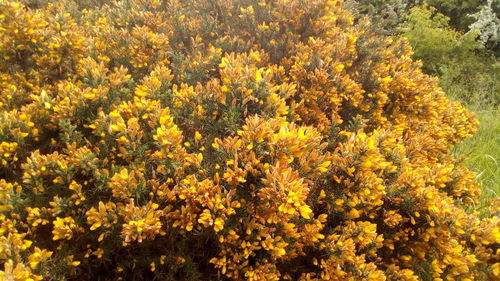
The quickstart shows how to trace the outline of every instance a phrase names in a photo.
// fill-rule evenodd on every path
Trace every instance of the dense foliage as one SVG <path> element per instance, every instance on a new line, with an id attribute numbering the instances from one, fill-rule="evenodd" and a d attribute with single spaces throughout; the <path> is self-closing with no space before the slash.
<path id="1" fill-rule="evenodd" d="M 500 12 L 500 3 L 497 1 L 485 0 L 426 0 L 426 3 L 438 9 L 439 12 L 451 18 L 451 25 L 455 28 L 464 31 L 468 30 L 469 26 L 474 23 L 475 19 L 471 15 L 476 13 L 480 11 L 482 7 L 489 5 L 494 10 L 497 15 L 497 17 Z"/>
<path id="2" fill-rule="evenodd" d="M 493 0 L 488 0 L 486 5 L 483 5 L 479 11 L 475 13 L 470 15 L 475 21 L 468 27 L 473 31 L 478 32 L 480 41 L 486 47 L 495 51 L 498 58 L 500 54 L 500 2 L 493 2 Z M 497 9 L 495 9 L 494 3 L 498 4 L 496 5 Z"/>
<path id="3" fill-rule="evenodd" d="M 421 0 L 352 0 L 351 2 L 360 15 L 369 17 L 373 27 L 384 33 L 392 34 L 397 33 L 397 26 L 406 20 L 405 19 L 411 8 L 421 4 Z"/>
<path id="4" fill-rule="evenodd" d="M 128 0 L 98 3 L 63 1 L 29 3 L 32 9 L 15 0 L 0 1 L 0 248 L 1 278 L 8 280 L 115 280 L 474 280 L 498 280 L 500 271 L 498 206 L 483 218 L 465 209 L 477 203 L 479 190 L 472 174 L 449 153 L 452 146 L 475 132 L 477 121 L 458 103 L 447 100 L 436 79 L 421 72 L 421 64 L 411 60 L 412 50 L 406 42 L 376 35 L 365 20 L 355 23 L 353 17 L 338 0 L 221 1 L 217 0 Z"/>
<path id="5" fill-rule="evenodd" d="M 405 37 L 413 48 L 414 53 L 411 58 L 423 61 L 423 69 L 425 73 L 438 76 L 440 80 L 440 86 L 444 89 L 448 96 L 466 103 L 469 107 L 475 110 L 499 106 L 500 102 L 500 64 L 498 57 L 500 50 L 500 41 L 498 33 L 500 29 L 500 2 L 488 0 L 470 0 L 466 1 L 446 0 L 390 0 L 386 1 L 360 0 L 350 0 L 351 5 L 357 13 L 355 17 L 360 18 L 366 16 L 370 19 L 376 32 L 382 34 L 387 34 L 399 37 Z"/>
<path id="6" fill-rule="evenodd" d="M 458 33 L 465 33 L 470 32 L 479 34 L 480 40 L 487 49 L 493 51 L 497 56 L 500 55 L 500 39 L 498 34 L 500 27 L 500 1 L 488 0 L 350 0 L 349 2 L 359 14 L 368 16 L 373 24 L 380 33 L 395 35 L 399 34 L 398 25 L 405 23 L 412 8 L 419 8 L 430 9 L 432 12 L 430 17 L 436 16 L 437 18 L 446 17 L 446 26 Z M 443 22 L 439 18 L 438 22 Z"/>
<path id="7" fill-rule="evenodd" d="M 482 108 L 476 105 L 491 106 L 499 106 L 500 100 L 500 64 L 493 54 L 484 48 L 483 44 L 477 40 L 477 32 L 462 33 L 450 27 L 448 17 L 436 12 L 435 8 L 426 6 L 412 8 L 406 22 L 401 24 L 401 34 L 408 39 L 414 50 L 413 58 L 422 60 L 424 64 L 424 72 L 440 76 L 440 84 L 445 89 L 447 94 L 477 108 Z"/>

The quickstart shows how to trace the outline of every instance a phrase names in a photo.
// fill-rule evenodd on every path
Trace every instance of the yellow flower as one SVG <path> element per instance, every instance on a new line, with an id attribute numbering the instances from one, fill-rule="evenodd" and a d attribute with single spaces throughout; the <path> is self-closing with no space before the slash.
<path id="1" fill-rule="evenodd" d="M 216 218 L 214 222 L 214 228 L 215 232 L 217 232 L 221 231 L 224 227 L 224 221 L 220 218 Z"/>
<path id="2" fill-rule="evenodd" d="M 73 230 L 78 229 L 73 218 L 71 217 L 67 217 L 63 218 L 57 217 L 55 221 L 53 221 L 54 228 L 52 232 L 53 234 L 53 240 L 58 240 L 63 239 L 70 240 L 73 236 Z"/>
<path id="3" fill-rule="evenodd" d="M 202 139 L 202 135 L 197 131 L 195 131 L 195 139 L 196 141 L 200 141 Z"/>
<path id="4" fill-rule="evenodd" d="M 311 216 L 312 212 L 311 208 L 307 205 L 303 205 L 299 207 L 299 209 L 300 213 L 303 218 L 310 219 L 310 214 Z"/>

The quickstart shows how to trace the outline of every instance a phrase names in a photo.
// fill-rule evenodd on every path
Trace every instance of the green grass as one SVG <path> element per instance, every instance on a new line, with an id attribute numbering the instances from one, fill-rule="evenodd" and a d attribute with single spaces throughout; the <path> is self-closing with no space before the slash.
<path id="1" fill-rule="evenodd" d="M 477 174 L 477 181 L 481 184 L 482 193 L 479 206 L 476 206 L 479 211 L 484 210 L 489 200 L 500 198 L 500 110 L 498 106 L 500 102 L 500 61 L 495 58 L 488 60 L 477 57 L 462 61 L 462 65 L 453 65 L 442 68 L 443 72 L 440 78 L 440 84 L 450 99 L 459 101 L 472 112 L 475 112 L 480 123 L 478 130 L 475 135 L 465 140 L 454 147 L 453 152 L 456 157 L 465 159 L 464 163 L 469 169 Z"/>
<path id="2" fill-rule="evenodd" d="M 457 157 L 466 157 L 465 165 L 471 170 L 477 173 L 477 179 L 481 185 L 483 191 L 480 198 L 481 204 L 479 208 L 485 205 L 488 200 L 498 198 L 500 195 L 500 130 L 500 110 L 492 108 L 476 111 L 472 107 L 470 111 L 475 111 L 480 124 L 477 133 L 472 137 L 462 142 L 455 147 L 453 152 Z"/>

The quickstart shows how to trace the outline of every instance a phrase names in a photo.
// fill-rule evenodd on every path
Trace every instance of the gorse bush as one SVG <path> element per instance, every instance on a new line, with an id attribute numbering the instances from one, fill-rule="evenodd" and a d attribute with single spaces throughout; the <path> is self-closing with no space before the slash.
<path id="1" fill-rule="evenodd" d="M 69 1 L 38 2 L 30 8 L 17 1 L 0 1 L 0 211 L 0 261 L 3 265 L 2 278 L 8 280 L 358 280 L 497 280 L 500 273 L 498 207 L 482 218 L 466 209 L 478 203 L 479 190 L 474 177 L 450 152 L 453 145 L 474 133 L 478 121 L 458 103 L 448 101 L 435 78 L 422 73 L 420 64 L 411 60 L 412 51 L 407 42 L 375 35 L 366 21 L 355 22 L 341 1 L 311 0 L 249 1 L 190 0 L 186 1 L 126 0 L 92 4 Z"/>

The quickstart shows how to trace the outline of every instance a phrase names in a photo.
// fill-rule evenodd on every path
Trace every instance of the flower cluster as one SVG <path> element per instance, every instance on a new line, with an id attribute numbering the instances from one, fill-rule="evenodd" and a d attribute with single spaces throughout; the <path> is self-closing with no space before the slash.
<path id="1" fill-rule="evenodd" d="M 480 215 L 468 208 L 478 203 L 479 189 L 473 175 L 450 153 L 453 145 L 474 133 L 478 121 L 459 104 L 448 100 L 435 79 L 422 73 L 420 63 L 411 61 L 411 49 L 405 41 L 375 36 L 366 20 L 356 20 L 340 0 L 240 0 L 230 1 L 183 0 L 73 1 L 35 1 L 5 0 L 0 3 L 0 270 L 1 280 L 77 279 L 82 280 L 406 280 L 497 280 L 500 276 L 500 223 L 498 206 Z"/>

